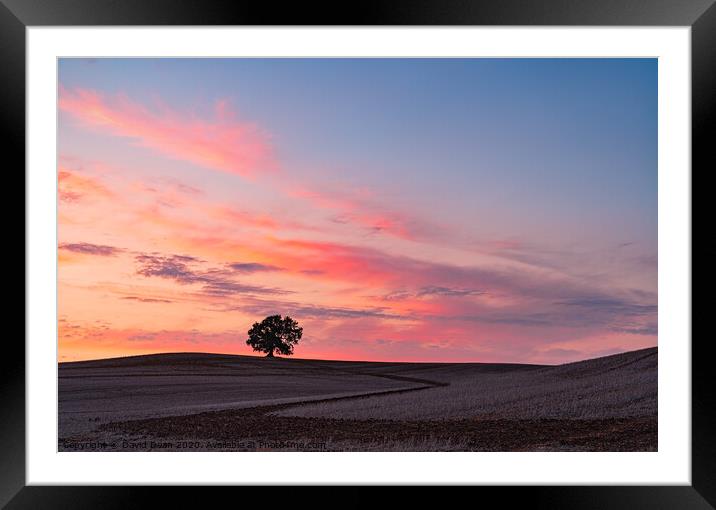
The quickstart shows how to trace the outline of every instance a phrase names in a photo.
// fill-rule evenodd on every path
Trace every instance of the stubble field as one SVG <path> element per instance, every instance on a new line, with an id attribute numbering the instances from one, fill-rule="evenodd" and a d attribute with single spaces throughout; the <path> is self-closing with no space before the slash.
<path id="1" fill-rule="evenodd" d="M 316 451 L 652 451 L 657 449 L 657 348 L 652 348 L 559 366 L 501 364 L 395 363 L 345 362 L 188 353 L 153 355 L 59 364 L 59 451 L 244 451 L 267 450 Z"/>

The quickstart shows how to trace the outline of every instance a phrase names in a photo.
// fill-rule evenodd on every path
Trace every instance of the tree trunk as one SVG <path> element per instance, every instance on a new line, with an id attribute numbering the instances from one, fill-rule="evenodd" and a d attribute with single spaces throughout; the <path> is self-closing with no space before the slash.
<path id="1" fill-rule="evenodd" d="M 274 357 L 273 349 L 272 349 L 267 353 L 266 357 L 270 357 L 270 358 Z"/>

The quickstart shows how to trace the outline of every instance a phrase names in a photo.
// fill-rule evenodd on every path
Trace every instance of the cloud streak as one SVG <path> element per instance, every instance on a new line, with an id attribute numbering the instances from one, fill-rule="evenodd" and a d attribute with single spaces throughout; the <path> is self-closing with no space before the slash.
<path id="1" fill-rule="evenodd" d="M 182 285 L 200 285 L 202 294 L 206 296 L 225 297 L 240 295 L 266 294 L 277 295 L 288 294 L 291 292 L 277 288 L 244 284 L 235 280 L 233 271 L 213 267 L 205 269 L 200 269 L 195 266 L 203 262 L 196 257 L 181 255 L 140 254 L 135 256 L 135 260 L 138 265 L 135 273 L 148 278 L 155 277 L 172 280 Z"/>
<path id="2" fill-rule="evenodd" d="M 302 199 L 310 203 L 312 207 L 325 210 L 330 212 L 330 221 L 338 225 L 347 225 L 356 226 L 371 234 L 386 234 L 404 240 L 414 240 L 438 237 L 444 229 L 416 216 L 402 213 L 383 206 L 372 191 L 364 188 L 347 192 L 343 189 L 352 189 L 352 185 L 346 184 L 340 190 L 320 191 L 316 188 L 298 187 L 294 186 L 286 191 L 289 196 Z"/>
<path id="3" fill-rule="evenodd" d="M 173 303 L 173 301 L 165 299 L 153 298 L 144 297 L 136 296 L 125 296 L 121 298 L 124 300 L 131 300 L 140 302 L 145 303 L 163 303 L 167 304 L 169 303 Z"/>
<path id="4" fill-rule="evenodd" d="M 97 131 L 102 131 L 108 134 L 132 139 L 137 145 L 154 150 L 170 158 L 182 160 L 207 168 L 245 177 L 251 177 L 264 172 L 273 172 L 276 168 L 266 134 L 253 124 L 239 121 L 226 101 L 218 101 L 215 105 L 213 116 L 207 120 L 196 116 L 181 115 L 164 105 L 158 105 L 152 110 L 122 94 L 109 96 L 93 90 L 78 88 L 72 90 L 60 87 L 59 108 L 85 125 Z"/>
<path id="5" fill-rule="evenodd" d="M 90 243 L 82 242 L 80 243 L 62 243 L 59 245 L 59 249 L 81 254 L 90 255 L 102 256 L 106 257 L 111 256 L 115 256 L 123 251 L 123 249 L 112 246 L 92 244 Z"/>
<path id="6" fill-rule="evenodd" d="M 78 202 L 83 199 L 89 197 L 108 200 L 113 198 L 113 194 L 106 186 L 96 179 L 88 176 L 81 175 L 76 172 L 69 171 L 61 166 L 58 171 L 58 198 L 60 202 L 71 203 Z"/>
<path id="7" fill-rule="evenodd" d="M 247 274 L 255 273 L 260 272 L 268 272 L 279 271 L 282 269 L 278 267 L 266 264 L 256 263 L 233 263 L 228 265 L 232 270 L 238 273 Z"/>

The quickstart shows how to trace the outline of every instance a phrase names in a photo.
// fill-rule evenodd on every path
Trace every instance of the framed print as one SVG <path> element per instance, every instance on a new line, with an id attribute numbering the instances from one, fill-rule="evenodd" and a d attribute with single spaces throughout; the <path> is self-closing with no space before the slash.
<path id="1" fill-rule="evenodd" d="M 710 1 L 661 4 L 625 2 L 599 9 L 589 2 L 540 4 L 372 4 L 352 18 L 311 8 L 275 13 L 182 2 L 171 6 L 73 2 L 3 3 L 3 61 L 7 76 L 4 104 L 6 138 L 26 169 L 26 333 L 4 372 L 3 504 L 16 508 L 110 501 L 125 507 L 138 493 L 128 487 L 72 488 L 81 485 L 476 485 L 486 492 L 491 485 L 529 485 L 507 497 L 553 507 L 713 508 L 714 446 L 707 341 L 692 334 L 692 167 L 705 167 L 713 149 L 706 132 L 713 123 L 715 9 Z"/>

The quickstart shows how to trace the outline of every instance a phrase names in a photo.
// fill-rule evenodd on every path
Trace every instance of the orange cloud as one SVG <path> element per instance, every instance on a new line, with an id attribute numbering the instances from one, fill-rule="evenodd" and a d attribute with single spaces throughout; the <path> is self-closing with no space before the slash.
<path id="1" fill-rule="evenodd" d="M 159 107 L 155 112 L 133 101 L 123 94 L 107 97 L 93 90 L 81 89 L 69 90 L 60 86 L 59 109 L 71 115 L 87 126 L 105 131 L 110 134 L 134 139 L 138 145 L 155 150 L 166 156 L 216 170 L 247 177 L 276 169 L 266 135 L 253 124 L 238 121 L 225 102 L 218 102 L 212 119 L 207 121 L 197 117 L 183 116 L 164 107 Z"/>

